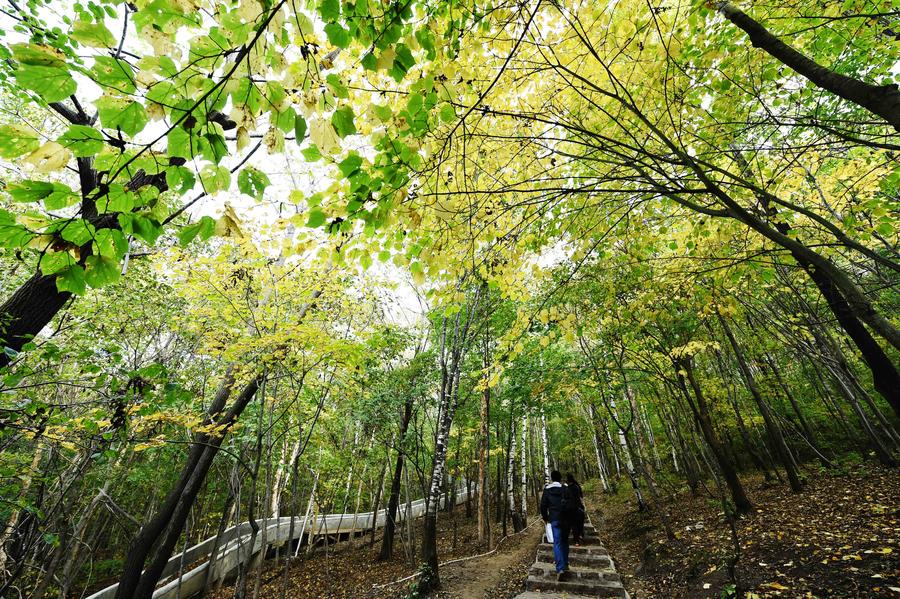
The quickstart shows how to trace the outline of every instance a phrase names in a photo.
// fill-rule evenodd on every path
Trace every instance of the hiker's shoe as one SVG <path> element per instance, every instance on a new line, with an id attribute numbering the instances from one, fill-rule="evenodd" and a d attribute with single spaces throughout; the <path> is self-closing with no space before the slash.
<path id="1" fill-rule="evenodd" d="M 561 572 L 557 572 L 557 581 L 560 582 L 564 580 L 566 573 L 565 571 L 559 571 Z"/>

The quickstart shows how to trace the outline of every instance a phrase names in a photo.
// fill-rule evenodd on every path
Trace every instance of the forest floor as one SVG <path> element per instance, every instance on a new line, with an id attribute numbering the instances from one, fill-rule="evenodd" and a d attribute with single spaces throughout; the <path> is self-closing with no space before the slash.
<path id="1" fill-rule="evenodd" d="M 836 474 L 818 472 L 809 476 L 804 493 L 795 496 L 786 485 L 765 483 L 761 476 L 741 475 L 756 512 L 739 520 L 736 527 L 741 551 L 736 573 L 747 597 L 885 597 L 900 598 L 900 472 L 867 465 L 850 467 Z M 696 498 L 685 492 L 674 495 L 668 509 L 677 541 L 667 541 L 657 518 L 637 511 L 631 492 L 624 484 L 614 498 L 596 492 L 588 494 L 591 508 L 603 516 L 598 528 L 632 598 L 727 597 L 726 587 L 730 584 L 725 565 L 734 545 L 719 502 L 703 491 Z"/>
<path id="2" fill-rule="evenodd" d="M 337 544 L 331 551 L 316 550 L 306 558 L 291 564 L 284 596 L 289 599 L 323 598 L 332 599 L 392 599 L 413 596 L 413 580 L 390 584 L 417 573 L 417 565 L 408 560 L 404 546 L 406 533 L 405 529 L 395 537 L 394 558 L 386 562 L 377 561 L 382 536 L 380 530 L 376 534 L 376 544 L 370 548 L 368 538 Z M 523 591 L 528 568 L 533 562 L 542 527 L 533 524 L 520 534 L 510 535 L 500 543 L 499 548 L 491 554 L 446 565 L 440 571 L 442 586 L 440 591 L 432 595 L 433 599 L 507 599 Z M 487 547 L 478 543 L 475 518 L 467 518 L 464 506 L 458 506 L 452 515 L 442 512 L 438 518 L 438 552 L 441 562 L 480 555 L 488 551 Z M 271 563 L 263 571 L 260 599 L 280 599 L 284 588 L 283 565 L 277 567 Z M 210 599 L 231 599 L 234 595 L 233 585 L 205 595 Z M 414 522 L 415 562 L 419 557 L 422 519 Z M 253 579 L 248 582 L 248 589 L 253 589 Z"/>
<path id="3" fill-rule="evenodd" d="M 850 467 L 837 473 L 810 472 L 804 492 L 794 496 L 786 485 L 765 483 L 760 475 L 746 474 L 741 476 L 756 511 L 738 520 L 736 529 L 742 551 L 736 573 L 748 599 L 775 597 L 839 597 L 900 599 L 900 475 L 895 471 L 867 465 Z M 586 483 L 589 512 L 633 599 L 726 598 L 729 581 L 725 564 L 734 546 L 719 500 L 702 490 L 695 498 L 685 491 L 669 496 L 669 514 L 677 539 L 668 542 L 656 517 L 636 510 L 630 489 L 624 483 L 615 497 L 591 490 L 593 483 Z M 376 561 L 381 536 L 378 532 L 374 548 L 358 540 L 354 544 L 342 543 L 327 554 L 320 550 L 291 566 L 286 595 L 290 599 L 319 598 L 393 599 L 413 596 L 411 581 L 388 584 L 416 573 L 416 567 L 407 559 L 399 533 L 393 561 Z M 508 537 L 493 554 L 444 566 L 441 570 L 442 588 L 432 599 L 508 599 L 522 591 L 542 528 L 534 524 L 520 534 Z M 439 554 L 442 562 L 482 554 L 487 548 L 478 544 L 474 518 L 466 518 L 462 505 L 451 515 L 442 513 L 439 518 Z M 271 566 L 263 575 L 261 599 L 280 599 L 283 577 Z M 212 599 L 231 599 L 233 587 L 206 595 Z M 414 526 L 414 540 L 421 538 L 421 519 Z"/>

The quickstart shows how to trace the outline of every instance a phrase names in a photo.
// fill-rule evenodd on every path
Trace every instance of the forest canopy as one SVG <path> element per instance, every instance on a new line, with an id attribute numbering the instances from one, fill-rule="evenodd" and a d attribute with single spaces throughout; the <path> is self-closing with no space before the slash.
<path id="1" fill-rule="evenodd" d="M 476 497 L 478 539 L 491 544 L 491 526 L 520 530 L 551 467 L 566 466 L 615 494 L 623 476 L 638 508 L 651 514 L 674 540 L 665 505 L 672 490 L 721 483 L 713 494 L 730 522 L 755 509 L 742 481 L 757 472 L 802 494 L 814 467 L 832 471 L 855 461 L 895 468 L 900 458 L 900 232 L 900 71 L 897 3 L 868 0 L 793 2 L 526 0 L 1 0 L 0 22 L 0 596 L 81 596 L 118 582 L 115 597 L 152 597 L 172 555 L 243 522 L 267 543 L 257 518 L 388 511 L 380 556 L 391 558 L 398 505 L 423 497 L 427 508 L 415 553 L 421 592 L 440 585 L 437 525 L 443 495 L 463 488 Z M 259 593 L 260 559 L 239 564 L 235 594 Z"/>

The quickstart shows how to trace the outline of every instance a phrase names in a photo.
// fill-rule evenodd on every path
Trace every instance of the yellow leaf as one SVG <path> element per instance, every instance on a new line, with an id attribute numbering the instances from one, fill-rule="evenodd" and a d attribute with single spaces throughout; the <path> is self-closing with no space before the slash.
<path id="1" fill-rule="evenodd" d="M 24 162 L 30 164 L 35 167 L 36 171 L 42 173 L 48 173 L 63 168 L 68 162 L 71 157 L 71 153 L 63 146 L 53 141 L 44 144 L 39 148 L 24 158 Z"/>
<path id="2" fill-rule="evenodd" d="M 234 237 L 240 239 L 246 237 L 240 226 L 240 220 L 230 204 L 226 203 L 223 215 L 217 219 L 215 229 L 217 236 L 228 237 Z"/>

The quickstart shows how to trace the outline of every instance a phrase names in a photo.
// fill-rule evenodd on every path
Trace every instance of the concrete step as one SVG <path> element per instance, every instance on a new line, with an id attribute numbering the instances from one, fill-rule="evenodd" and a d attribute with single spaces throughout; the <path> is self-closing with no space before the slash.
<path id="1" fill-rule="evenodd" d="M 612 560 L 607 554 L 593 554 L 575 553 L 570 550 L 569 559 L 570 566 L 584 566 L 599 569 L 612 568 Z M 552 550 L 538 550 L 537 555 L 537 561 L 548 564 L 554 564 L 554 556 Z"/>
<path id="2" fill-rule="evenodd" d="M 568 579 L 572 581 L 587 583 L 593 581 L 621 582 L 619 574 L 610 568 L 602 569 L 598 569 L 590 567 L 578 566 L 570 563 L 570 568 L 567 575 Z M 529 569 L 529 576 L 541 577 L 549 581 L 556 581 L 556 575 L 555 566 L 548 563 L 537 562 Z"/>
<path id="3" fill-rule="evenodd" d="M 581 541 L 581 544 L 586 545 L 597 545 L 602 544 L 600 537 L 596 534 L 589 534 L 586 532 Z M 572 541 L 573 542 L 570 534 L 569 540 L 571 545 Z"/>
<path id="4" fill-rule="evenodd" d="M 580 595 L 574 595 L 567 592 L 563 593 L 532 591 L 526 591 L 518 595 L 516 595 L 514 599 L 580 599 L 586 596 Z"/>
<path id="5" fill-rule="evenodd" d="M 627 598 L 626 591 L 620 582 L 608 581 L 600 579 L 592 580 L 582 580 L 571 577 L 562 581 L 557 581 L 555 577 L 548 579 L 543 576 L 529 575 L 526 581 L 526 590 L 531 591 L 577 594 L 588 597 L 606 597 Z"/>
<path id="6" fill-rule="evenodd" d="M 602 544 L 595 544 L 591 545 L 584 545 L 580 546 L 570 545 L 569 551 L 570 555 L 601 555 L 608 556 L 608 552 Z M 550 551 L 552 555 L 553 548 L 552 544 L 543 542 L 538 545 L 538 549 L 541 551 Z"/>

